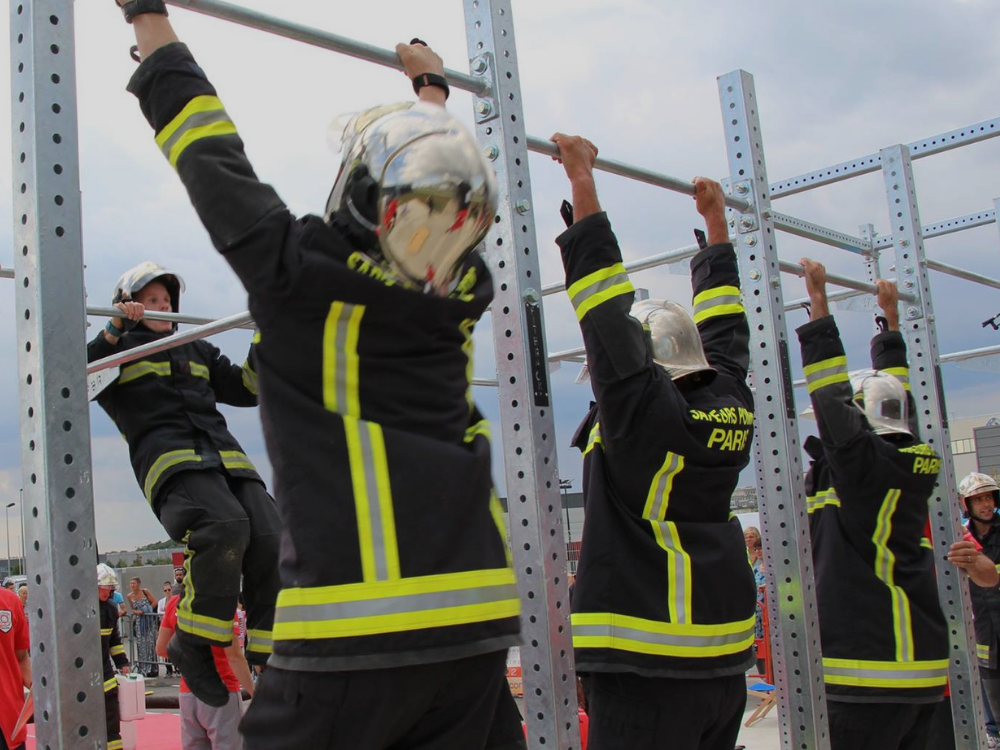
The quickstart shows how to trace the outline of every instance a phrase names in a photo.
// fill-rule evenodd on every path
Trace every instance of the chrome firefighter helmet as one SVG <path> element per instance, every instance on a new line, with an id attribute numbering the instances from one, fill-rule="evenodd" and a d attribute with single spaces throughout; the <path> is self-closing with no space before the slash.
<path id="1" fill-rule="evenodd" d="M 907 396 L 905 388 L 897 378 L 887 373 L 869 368 L 852 372 L 849 376 L 853 394 L 853 402 L 864 413 L 869 424 L 877 435 L 899 434 L 912 435 L 907 418 Z"/>
<path id="2" fill-rule="evenodd" d="M 673 380 L 697 373 L 705 373 L 714 378 L 716 371 L 708 364 L 697 327 L 691 316 L 683 306 L 668 300 L 641 300 L 633 304 L 630 313 L 651 335 L 653 361 L 662 367 Z"/>
<path id="3" fill-rule="evenodd" d="M 185 284 L 182 278 L 175 272 L 150 261 L 145 261 L 127 271 L 121 276 L 116 284 L 112 301 L 114 305 L 124 299 L 133 298 L 140 290 L 153 281 L 158 281 L 165 286 L 170 295 L 172 308 L 174 313 L 179 312 L 179 303 L 180 295 L 185 289 Z"/>
<path id="4" fill-rule="evenodd" d="M 325 217 L 328 223 L 336 213 L 346 209 L 352 221 L 377 235 L 380 258 L 395 275 L 428 291 L 445 292 L 460 264 L 485 235 L 493 221 L 497 196 L 496 178 L 476 141 L 454 117 L 438 106 L 421 102 L 377 107 L 358 114 L 349 120 L 341 138 L 342 164 L 326 206 Z"/>
<path id="5" fill-rule="evenodd" d="M 100 563 L 96 566 L 98 585 L 101 586 L 117 586 L 119 582 L 116 574 L 112 568 L 106 564 Z"/>
<path id="6" fill-rule="evenodd" d="M 1000 494 L 1000 485 L 992 476 L 977 472 L 972 472 L 962 479 L 959 484 L 958 489 L 959 494 L 963 499 L 975 495 L 981 494 L 987 492 L 994 492 Z"/>

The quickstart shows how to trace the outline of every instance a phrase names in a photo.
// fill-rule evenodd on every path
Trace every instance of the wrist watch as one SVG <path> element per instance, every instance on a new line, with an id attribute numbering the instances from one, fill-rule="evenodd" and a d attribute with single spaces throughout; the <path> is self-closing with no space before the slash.
<path id="1" fill-rule="evenodd" d="M 130 0 L 120 6 L 125 19 L 127 23 L 131 24 L 136 16 L 148 13 L 153 13 L 165 16 L 169 15 L 165 4 L 163 0 Z"/>

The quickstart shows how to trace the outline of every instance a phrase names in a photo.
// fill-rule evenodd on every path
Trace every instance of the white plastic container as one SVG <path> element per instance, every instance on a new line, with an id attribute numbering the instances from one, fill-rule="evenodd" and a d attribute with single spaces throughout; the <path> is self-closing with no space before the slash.
<path id="1" fill-rule="evenodd" d="M 123 750 L 136 750 L 137 746 L 136 731 L 136 724 L 132 721 L 122 721 L 120 731 L 122 739 Z"/>
<path id="2" fill-rule="evenodd" d="M 145 686 L 144 677 L 140 674 L 120 675 L 116 676 L 118 683 L 118 694 L 121 722 L 128 722 L 144 718 L 146 710 L 145 701 Z"/>

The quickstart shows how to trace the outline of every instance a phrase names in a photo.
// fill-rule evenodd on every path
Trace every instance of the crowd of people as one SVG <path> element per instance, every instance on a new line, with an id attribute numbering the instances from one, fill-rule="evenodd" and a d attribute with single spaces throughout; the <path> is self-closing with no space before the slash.
<path id="1" fill-rule="evenodd" d="M 441 58 L 419 39 L 395 48 L 418 102 L 369 110 L 354 117 L 343 132 L 343 162 L 322 216 L 294 217 L 272 187 L 258 180 L 218 93 L 171 26 L 163 0 L 120 0 L 143 60 L 128 84 L 215 245 L 246 288 L 256 329 L 242 366 L 205 341 L 187 343 L 131 361 L 97 398 L 127 441 L 137 482 L 166 532 L 185 543 L 185 561 L 157 597 L 135 577 L 122 598 L 113 569 L 97 566 L 109 750 L 120 748 L 116 673 L 167 660 L 181 672 L 182 747 L 510 750 L 526 747 L 519 714 L 504 680 L 506 650 L 519 643 L 520 598 L 492 473 L 489 425 L 471 399 L 472 329 L 494 299 L 490 272 L 475 248 L 494 222 L 498 189 L 478 144 L 445 109 L 449 91 Z M 582 454 L 586 520 L 571 605 L 575 664 L 584 679 L 592 749 L 734 750 L 761 625 L 766 552 L 758 529 L 741 529 L 729 500 L 750 455 L 755 426 L 754 397 L 748 385 L 750 335 L 721 184 L 701 176 L 693 181 L 694 202 L 708 234 L 691 263 L 693 313 L 670 299 L 637 300 L 593 177 L 597 148 L 585 138 L 557 133 L 552 138 L 572 193 L 572 222 L 558 239 L 568 293 L 583 335 L 594 401 L 572 439 Z M 924 750 L 934 732 L 944 732 L 949 647 L 925 526 L 941 458 L 919 437 L 893 283 L 877 282 L 883 330 L 871 341 L 872 369 L 851 374 L 826 295 L 825 268 L 803 258 L 811 321 L 797 330 L 818 435 L 803 444 L 812 461 L 806 481 L 832 750 Z M 969 534 L 947 557 L 972 580 L 986 696 L 1000 701 L 1000 604 L 995 480 L 965 479 L 961 488 L 970 515 Z M 89 362 L 170 337 L 177 324 L 148 318 L 147 311 L 178 313 L 185 281 L 170 268 L 146 261 L 121 275 L 112 302 L 119 311 L 87 346 Z M 216 406 L 259 407 L 274 478 L 273 498 Z M 0 654 L 20 689 L 31 684 L 22 604 L 5 628 L 0 597 Z M 132 615 L 136 665 L 126 655 L 116 622 Z M 2 709 L 0 721 L 8 748 L 23 742 Z M 245 718 L 241 688 L 254 696 Z"/>

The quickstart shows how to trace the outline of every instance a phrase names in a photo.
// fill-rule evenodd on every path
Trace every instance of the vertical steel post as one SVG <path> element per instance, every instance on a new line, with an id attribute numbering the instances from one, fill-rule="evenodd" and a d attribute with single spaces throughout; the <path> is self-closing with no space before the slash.
<path id="1" fill-rule="evenodd" d="M 751 352 L 755 398 L 755 460 L 761 522 L 767 560 L 768 609 L 772 628 L 771 639 L 783 750 L 828 750 L 829 744 L 812 557 L 788 351 L 787 330 L 757 102 L 752 75 L 738 69 L 718 79 L 732 190 L 753 204 L 745 213 L 733 212 L 744 302 L 751 330 Z"/>
<path id="2" fill-rule="evenodd" d="M 957 750 L 976 750 L 986 746 L 982 733 L 985 727 L 968 584 L 959 571 L 943 560 L 950 546 L 961 539 L 961 523 L 943 384 L 941 378 L 935 320 L 909 150 L 904 144 L 881 149 L 881 163 L 892 225 L 897 277 L 901 289 L 917 294 L 917 301 L 907 305 L 901 317 L 900 327 L 907 336 L 910 364 L 910 387 L 917 406 L 921 438 L 935 449 L 943 460 L 939 481 L 929 502 L 939 598 L 948 622 L 950 637 L 950 689 Z"/>
<path id="3" fill-rule="evenodd" d="M 525 692 L 525 715 L 532 748 L 579 748 L 575 683 L 566 577 L 566 552 L 559 503 L 554 421 L 552 411 L 540 291 L 541 284 L 531 200 L 527 147 L 510 0 L 464 0 L 471 73 L 491 81 L 491 92 L 474 100 L 477 136 L 497 172 L 501 200 L 493 229 L 486 239 L 486 257 L 497 290 L 492 310 L 513 555 L 521 591 L 524 644 L 521 653 Z"/>
<path id="4" fill-rule="evenodd" d="M 11 44 L 14 228 L 20 427 L 22 439 L 23 504 L 29 541 L 27 556 L 34 585 L 29 616 L 31 632 L 37 744 L 40 749 L 103 748 L 105 739 L 103 677 L 100 657 L 89 418 L 85 369 L 85 310 L 81 230 L 73 0 L 15 0 L 11 4 Z"/>

